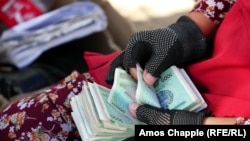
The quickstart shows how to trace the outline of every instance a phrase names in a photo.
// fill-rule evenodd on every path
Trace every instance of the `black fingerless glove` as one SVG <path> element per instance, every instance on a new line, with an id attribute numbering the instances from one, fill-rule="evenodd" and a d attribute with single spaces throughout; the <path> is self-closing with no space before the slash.
<path id="1" fill-rule="evenodd" d="M 177 37 L 177 42 L 181 44 L 181 46 L 179 50 L 181 52 L 183 52 L 181 56 L 179 56 L 177 61 L 173 64 L 176 65 L 183 66 L 193 62 L 203 57 L 206 53 L 207 49 L 207 45 L 206 40 L 203 34 L 197 25 L 190 19 L 186 16 L 183 16 L 178 20 L 176 24 L 171 25 L 169 28 L 173 30 L 176 33 Z"/>
<path id="2" fill-rule="evenodd" d="M 182 66 L 194 61 L 200 58 L 205 55 L 206 49 L 206 43 L 205 38 L 197 25 L 190 19 L 186 16 L 181 16 L 175 24 L 173 24 L 166 28 L 157 29 L 148 31 L 141 31 L 136 33 L 132 35 L 129 43 L 127 48 L 116 58 L 111 62 L 110 68 L 106 77 L 106 82 L 112 85 L 114 78 L 114 72 L 116 67 L 121 66 L 126 70 L 130 67 L 135 67 L 137 62 L 141 65 L 143 69 L 146 68 L 153 76 L 158 77 L 164 70 L 172 65 Z"/>
<path id="3" fill-rule="evenodd" d="M 147 105 L 143 105 L 139 106 L 136 112 L 137 119 L 150 125 L 202 125 L 203 121 L 205 116 L 207 116 L 211 113 L 207 112 L 192 112 L 180 110 L 168 110 L 157 108 Z"/>

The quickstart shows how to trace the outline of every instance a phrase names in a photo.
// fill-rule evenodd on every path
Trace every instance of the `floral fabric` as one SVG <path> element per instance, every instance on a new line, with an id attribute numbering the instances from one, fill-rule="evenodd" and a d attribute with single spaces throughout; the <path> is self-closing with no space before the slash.
<path id="1" fill-rule="evenodd" d="M 82 89 L 83 81 L 87 79 L 91 82 L 91 77 L 87 75 L 80 74 L 74 70 L 69 76 L 57 83 L 50 88 L 38 94 L 20 100 L 14 103 L 5 109 L 0 113 L 0 136 L 1 140 L 6 141 L 26 141 L 30 140 L 35 141 L 63 141 L 67 140 L 72 141 L 76 141 L 81 140 L 72 117 L 71 118 L 71 113 L 70 98 L 73 96 L 78 94 Z"/>
<path id="2" fill-rule="evenodd" d="M 202 13 L 214 22 L 214 23 L 219 24 L 221 23 L 225 16 L 236 1 L 237 0 L 199 0 L 195 6 L 192 10 L 193 11 L 200 12 Z"/>

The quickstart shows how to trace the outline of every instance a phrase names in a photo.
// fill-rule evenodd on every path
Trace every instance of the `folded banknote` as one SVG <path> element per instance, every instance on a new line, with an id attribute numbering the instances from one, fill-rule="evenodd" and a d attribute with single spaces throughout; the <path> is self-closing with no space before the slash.
<path id="1" fill-rule="evenodd" d="M 155 107 L 167 109 L 175 109 L 191 111 L 199 111 L 207 107 L 207 105 L 203 98 L 194 84 L 191 80 L 188 75 L 183 68 L 179 68 L 175 66 L 171 66 L 160 75 L 160 77 L 153 86 L 148 86 L 144 81 L 142 77 L 143 70 L 142 69 L 138 64 L 137 67 L 137 84 L 136 101 L 141 104 L 147 104 Z"/>
<path id="2" fill-rule="evenodd" d="M 106 140 L 117 141 L 122 140 L 134 135 L 134 125 L 143 125 L 144 123 L 138 120 L 130 114 L 128 107 L 130 103 L 135 102 L 142 104 L 147 104 L 158 108 L 169 109 L 177 109 L 197 112 L 207 107 L 207 105 L 203 98 L 187 74 L 184 69 L 173 66 L 170 67 L 161 74 L 160 77 L 153 86 L 150 86 L 145 83 L 143 79 L 143 69 L 137 64 L 137 81 L 126 71 L 120 68 L 116 68 L 115 73 L 114 82 L 111 89 L 105 87 L 94 82 L 84 81 L 81 93 L 72 97 L 71 100 L 72 111 L 72 116 L 75 122 L 80 135 L 83 140 L 89 141 Z"/>

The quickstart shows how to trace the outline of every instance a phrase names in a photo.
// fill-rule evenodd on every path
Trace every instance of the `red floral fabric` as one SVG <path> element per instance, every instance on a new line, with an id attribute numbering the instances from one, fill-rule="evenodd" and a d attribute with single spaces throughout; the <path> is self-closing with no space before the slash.
<path id="1" fill-rule="evenodd" d="M 200 12 L 202 13 L 214 22 L 214 23 L 219 24 L 221 23 L 225 16 L 236 1 L 237 0 L 199 0 L 195 6 L 192 10 L 193 11 Z"/>
<path id="2" fill-rule="evenodd" d="M 83 81 L 87 79 L 92 80 L 90 76 L 81 74 L 74 70 L 69 76 L 57 83 L 50 88 L 38 94 L 20 100 L 12 104 L 1 112 L 0 113 L 0 136 L 1 140 L 6 141 L 25 141 L 29 140 L 36 141 L 67 141 L 65 140 L 74 141 L 81 140 L 77 130 L 74 122 L 71 116 L 71 112 L 70 99 L 73 96 L 78 94 L 82 89 Z"/>

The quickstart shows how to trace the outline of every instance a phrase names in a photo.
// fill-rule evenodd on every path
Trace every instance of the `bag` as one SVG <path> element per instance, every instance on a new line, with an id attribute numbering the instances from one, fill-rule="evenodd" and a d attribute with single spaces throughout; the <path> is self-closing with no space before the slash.
<path id="1" fill-rule="evenodd" d="M 31 92 L 52 85 L 66 76 L 66 74 L 65 74 L 59 70 L 51 66 L 47 65 L 35 64 L 23 69 L 18 69 L 13 66 L 7 65 L 0 65 L 0 92 L 5 98 L 9 99 L 14 96 L 18 94 L 26 93 L 27 92 Z"/>

